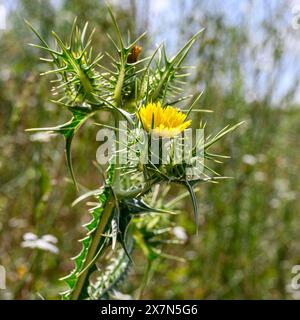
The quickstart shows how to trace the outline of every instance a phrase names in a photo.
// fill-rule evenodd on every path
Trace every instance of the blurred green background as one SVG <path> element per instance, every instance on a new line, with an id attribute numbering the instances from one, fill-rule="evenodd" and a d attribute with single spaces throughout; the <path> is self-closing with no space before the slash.
<path id="1" fill-rule="evenodd" d="M 148 29 L 149 36 L 143 47 L 143 55 L 164 39 L 171 55 L 194 33 L 202 27 L 207 28 L 189 57 L 189 63 L 196 66 L 190 80 L 187 94 L 205 89 L 200 105 L 215 112 L 195 115 L 194 122 L 206 120 L 210 131 L 216 132 L 226 125 L 245 120 L 246 124 L 215 147 L 215 151 L 232 156 L 217 168 L 222 174 L 235 178 L 218 184 L 203 184 L 199 193 L 199 203 L 202 217 L 199 235 L 195 235 L 194 225 L 189 201 L 182 202 L 183 213 L 177 218 L 177 223 L 185 229 L 188 237 L 184 245 L 165 249 L 187 259 L 186 263 L 160 260 L 144 298 L 164 299 L 300 299 L 300 291 L 291 289 L 292 267 L 300 262 L 300 213 L 299 190 L 300 141 L 299 76 L 300 30 L 297 19 L 297 1 L 253 1 L 221 0 L 211 1 L 197 0 L 180 1 L 136 0 L 118 1 L 110 1 L 124 35 L 129 30 L 134 36 Z M 34 127 L 51 126 L 65 121 L 68 117 L 65 111 L 50 102 L 51 96 L 49 79 L 38 75 L 48 67 L 37 59 L 45 54 L 28 46 L 28 42 L 39 42 L 24 23 L 24 18 L 30 21 L 51 44 L 51 29 L 66 39 L 76 15 L 81 26 L 88 20 L 95 29 L 94 46 L 97 52 L 106 52 L 110 45 L 105 34 L 112 29 L 103 1 L 84 0 L 15 0 L 0 2 L 0 6 L 6 10 L 6 26 L 0 32 L 0 262 L 7 270 L 7 290 L 0 290 L 0 299 L 56 299 L 65 286 L 57 279 L 67 274 L 73 266 L 69 258 L 78 253 L 80 246 L 77 241 L 84 233 L 82 226 L 89 218 L 86 205 L 70 206 L 78 194 L 70 181 L 63 152 L 64 144 L 61 136 L 29 135 L 24 129 Z M 101 180 L 92 162 L 95 158 L 97 144 L 95 140 L 96 126 L 90 125 L 80 131 L 73 144 L 74 169 L 80 183 L 88 189 L 95 189 Z M 48 234 L 56 236 L 58 253 L 22 247 L 23 235 L 31 231 L 39 237 Z M 135 265 L 130 276 L 130 284 L 124 285 L 123 293 L 130 294 L 138 287 L 143 273 L 144 262 L 137 252 Z"/>

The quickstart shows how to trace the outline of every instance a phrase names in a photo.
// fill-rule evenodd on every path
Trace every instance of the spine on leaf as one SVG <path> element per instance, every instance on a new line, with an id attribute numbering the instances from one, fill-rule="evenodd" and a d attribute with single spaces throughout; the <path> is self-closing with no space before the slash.
<path id="1" fill-rule="evenodd" d="M 95 261 L 99 255 L 103 252 L 109 241 L 109 238 L 103 235 L 109 230 L 115 204 L 111 191 L 110 185 L 112 176 L 110 176 L 107 181 L 107 185 L 103 187 L 102 193 L 97 196 L 99 203 L 96 207 L 92 209 L 92 220 L 87 224 L 85 226 L 88 232 L 86 237 L 81 240 L 82 244 L 82 250 L 77 256 L 73 258 L 75 265 L 74 270 L 67 276 L 62 279 L 66 282 L 69 287 L 69 290 L 63 293 L 63 299 L 70 300 L 85 299 L 89 297 L 88 291 L 89 281 L 89 276 L 96 270 Z"/>

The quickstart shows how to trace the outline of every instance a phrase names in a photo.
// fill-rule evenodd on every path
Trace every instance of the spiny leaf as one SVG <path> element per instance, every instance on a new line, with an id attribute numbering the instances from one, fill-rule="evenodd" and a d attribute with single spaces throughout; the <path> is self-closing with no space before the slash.
<path id="1" fill-rule="evenodd" d="M 185 181 L 184 184 L 186 187 L 190 195 L 192 202 L 193 210 L 194 214 L 195 222 L 197 228 L 197 232 L 198 232 L 199 220 L 199 209 L 197 199 L 194 191 L 192 186 L 189 181 Z"/>
<path id="2" fill-rule="evenodd" d="M 85 269 L 85 264 L 90 247 L 92 243 L 95 230 L 98 228 L 105 207 L 109 201 L 110 187 L 106 186 L 100 191 L 103 191 L 96 196 L 100 205 L 98 205 L 91 211 L 92 217 L 91 221 L 85 225 L 88 232 L 86 237 L 81 241 L 82 245 L 82 249 L 80 253 L 74 258 L 75 267 L 73 271 L 66 277 L 62 278 L 69 286 L 69 290 L 63 293 L 63 299 L 67 300 L 71 298 L 72 294 L 76 287 L 77 281 L 79 280 L 79 276 Z M 87 277 L 85 277 L 83 287 L 80 293 L 79 298 L 83 299 L 88 298 L 89 275 L 96 269 L 94 261 L 88 267 Z M 103 250 L 108 238 L 102 237 L 98 247 L 98 253 L 99 255 L 99 250 Z M 107 185 L 111 183 L 112 175 L 113 167 L 110 167 L 108 171 L 109 171 L 109 176 L 107 181 Z M 109 222 L 106 228 L 103 228 L 105 232 L 109 226 Z"/>
<path id="3" fill-rule="evenodd" d="M 165 210 L 158 208 L 154 208 L 150 206 L 141 199 L 140 198 L 138 199 L 134 198 L 126 201 L 126 205 L 128 209 L 128 211 L 132 214 L 138 214 L 150 212 L 162 213 L 173 214 L 173 212 L 166 210 Z"/>
<path id="4" fill-rule="evenodd" d="M 97 102 L 96 96 L 100 94 L 99 90 L 102 80 L 99 73 L 94 68 L 103 57 L 99 53 L 93 61 L 92 56 L 92 47 L 90 47 L 92 37 L 94 30 L 90 33 L 86 43 L 84 42 L 88 24 L 85 25 L 81 32 L 76 25 L 76 19 L 73 25 L 69 43 L 69 45 L 65 44 L 57 34 L 52 30 L 52 34 L 56 41 L 59 49 L 55 50 L 50 48 L 46 42 L 32 26 L 27 22 L 26 22 L 30 28 L 42 42 L 43 46 L 32 44 L 31 45 L 47 51 L 53 59 L 47 62 L 52 63 L 54 67 L 52 70 L 44 72 L 43 75 L 54 73 L 58 74 L 58 80 L 61 84 L 53 88 L 56 94 L 62 91 L 64 100 L 67 100 L 68 104 L 72 104 L 85 101 L 95 103 Z"/>
<path id="5" fill-rule="evenodd" d="M 157 73 L 153 75 L 153 79 L 152 81 L 156 82 L 156 87 L 152 93 L 151 92 L 151 97 L 152 101 L 156 101 L 158 99 L 162 97 L 166 98 L 168 91 L 172 92 L 172 90 L 169 86 L 173 80 L 175 80 L 176 76 L 180 74 L 179 69 L 183 61 L 187 55 L 195 41 L 198 36 L 202 33 L 204 29 L 202 29 L 198 32 L 190 39 L 187 42 L 177 54 L 169 61 L 166 55 L 165 48 L 163 45 L 162 49 L 164 60 L 164 64 L 162 67 L 162 62 L 160 57 L 156 63 L 157 69 Z"/>
<path id="6" fill-rule="evenodd" d="M 186 118 L 188 118 L 188 117 L 195 106 L 200 99 L 203 93 L 203 90 L 196 98 L 192 104 L 191 105 L 186 115 Z"/>
<path id="7" fill-rule="evenodd" d="M 87 198 L 92 196 L 96 196 L 102 193 L 102 189 L 101 189 L 97 188 L 99 189 L 92 190 L 83 194 L 75 200 L 73 201 L 72 206 L 74 206 L 78 204 L 80 202 L 86 199 Z"/>
<path id="8" fill-rule="evenodd" d="M 224 128 L 213 138 L 209 141 L 204 144 L 204 149 L 207 149 L 227 134 L 233 131 L 241 125 L 245 123 L 245 121 L 243 121 L 231 127 L 228 126 Z"/>
<path id="9" fill-rule="evenodd" d="M 108 11 L 113 23 L 113 27 L 114 26 L 118 41 L 119 45 L 119 50 L 120 50 L 124 49 L 124 45 L 120 30 L 115 17 L 110 6 L 108 4 L 107 7 Z"/>
<path id="10" fill-rule="evenodd" d="M 89 293 L 90 299 L 97 299 L 109 298 L 109 294 L 118 288 L 121 282 L 126 278 L 129 271 L 129 268 L 131 261 L 128 257 L 132 252 L 134 248 L 134 242 L 133 237 L 128 237 L 127 242 L 128 253 L 125 253 L 124 249 L 121 247 L 117 250 L 115 255 L 109 260 L 107 270 L 99 270 L 99 275 L 96 280 L 89 288 Z"/>
<path id="11" fill-rule="evenodd" d="M 60 133 L 64 135 L 66 144 L 65 143 L 65 148 L 67 163 L 73 182 L 77 186 L 72 164 L 71 153 L 71 146 L 73 138 L 75 134 L 85 121 L 94 114 L 90 109 L 86 108 L 85 109 L 80 108 L 79 110 L 75 108 L 76 109 L 69 109 L 72 110 L 73 116 L 70 121 L 64 124 L 55 127 L 39 128 L 33 128 L 25 130 L 29 132 L 40 131 L 47 131 L 56 133 Z"/>

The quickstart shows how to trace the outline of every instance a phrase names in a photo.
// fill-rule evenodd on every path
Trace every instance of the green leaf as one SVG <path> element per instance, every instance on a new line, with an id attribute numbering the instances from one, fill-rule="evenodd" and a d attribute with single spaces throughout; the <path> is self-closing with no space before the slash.
<path id="1" fill-rule="evenodd" d="M 141 199 L 139 198 L 137 199 L 135 198 L 124 201 L 127 208 L 127 211 L 131 213 L 132 214 L 138 214 L 150 212 L 163 213 L 169 214 L 173 214 L 173 212 L 166 210 L 161 209 L 159 208 L 155 208 L 150 206 Z"/>
<path id="2" fill-rule="evenodd" d="M 113 171 L 113 167 L 109 168 L 109 176 L 106 182 L 107 184 L 97 196 L 99 204 L 91 210 L 92 218 L 90 222 L 84 225 L 88 232 L 86 237 L 81 240 L 82 246 L 82 250 L 77 256 L 73 258 L 75 265 L 74 270 L 67 276 L 61 279 L 65 281 L 70 289 L 62 294 L 64 300 L 73 299 L 76 293 L 76 299 L 85 299 L 89 297 L 88 291 L 89 283 L 89 275 L 96 270 L 95 261 L 100 253 L 104 250 L 108 243 L 108 238 L 100 234 L 100 238 L 97 238 L 96 231 L 99 231 L 100 222 L 104 224 L 101 230 L 103 234 L 109 230 L 111 221 L 111 216 L 104 222 L 102 221 L 106 206 L 109 205 L 111 194 L 111 189 L 109 185 L 111 183 L 112 175 L 110 171 Z M 96 243 L 96 251 L 91 253 L 92 248 Z M 81 283 L 78 294 L 76 290 L 78 290 L 78 284 L 79 280 Z"/>
<path id="3" fill-rule="evenodd" d="M 78 109 L 74 108 L 70 108 L 73 114 L 71 120 L 64 124 L 55 127 L 39 128 L 35 128 L 27 129 L 26 132 L 42 131 L 46 131 L 63 134 L 66 143 L 65 148 L 67 163 L 73 181 L 77 188 L 77 185 L 72 165 L 71 150 L 71 145 L 75 134 L 85 121 L 89 118 L 94 114 L 90 109 L 86 108 L 82 108 Z"/>
<path id="4" fill-rule="evenodd" d="M 197 230 L 198 233 L 199 219 L 199 208 L 197 200 L 196 195 L 190 182 L 189 181 L 185 181 L 184 184 L 186 187 L 190 195 L 192 202 L 193 209 L 195 222 Z"/>
<path id="5" fill-rule="evenodd" d="M 110 299 L 110 294 L 114 292 L 122 281 L 127 278 L 130 268 L 131 261 L 129 258 L 129 256 L 132 252 L 134 248 L 134 240 L 132 236 L 128 238 L 126 246 L 128 250 L 127 254 L 122 247 L 118 248 L 113 256 L 109 260 L 107 263 L 108 267 L 104 270 L 99 270 L 99 275 L 94 283 L 90 285 L 88 291 L 90 299 L 98 300 L 101 299 Z"/>
<path id="6" fill-rule="evenodd" d="M 152 80 L 155 84 L 155 88 L 150 96 L 150 100 L 155 101 L 161 98 L 166 98 L 168 92 L 171 93 L 178 93 L 177 89 L 181 90 L 179 88 L 170 86 L 173 81 L 181 75 L 180 73 L 181 69 L 180 68 L 182 63 L 186 57 L 198 36 L 202 33 L 204 29 L 202 29 L 194 35 L 191 39 L 189 39 L 179 52 L 169 61 L 166 55 L 165 49 L 164 45 L 162 49 L 163 52 L 164 64 L 162 64 L 161 57 L 156 62 L 156 67 L 157 71 L 152 76 Z"/>
<path id="7" fill-rule="evenodd" d="M 224 128 L 217 134 L 211 139 L 204 144 L 204 149 L 208 149 L 210 147 L 219 140 L 229 133 L 233 131 L 239 127 L 241 125 L 245 123 L 245 121 L 241 121 L 241 122 L 233 126 L 227 126 Z"/>
<path id="8" fill-rule="evenodd" d="M 58 75 L 56 82 L 58 85 L 52 88 L 55 93 L 62 93 L 61 99 L 71 105 L 85 102 L 92 103 L 97 103 L 98 101 L 97 96 L 104 93 L 100 90 L 103 80 L 100 75 L 95 69 L 95 67 L 102 58 L 102 54 L 98 54 L 93 60 L 91 42 L 94 31 L 93 29 L 85 43 L 85 36 L 87 32 L 87 22 L 81 32 L 76 25 L 76 20 L 75 18 L 69 42 L 69 45 L 65 44 L 59 36 L 52 30 L 52 35 L 55 39 L 58 49 L 51 49 L 43 38 L 39 34 L 37 30 L 33 28 L 31 24 L 25 21 L 38 38 L 42 42 L 43 46 L 32 44 L 29 45 L 45 50 L 48 54 L 49 53 L 52 59 L 46 61 L 51 63 L 54 68 L 41 74 L 43 75 L 54 74 Z"/>

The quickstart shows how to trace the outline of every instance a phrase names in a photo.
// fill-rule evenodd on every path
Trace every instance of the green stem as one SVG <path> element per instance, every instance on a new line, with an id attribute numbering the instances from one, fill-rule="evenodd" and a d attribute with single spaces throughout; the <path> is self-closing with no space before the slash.
<path id="1" fill-rule="evenodd" d="M 122 90 L 125 78 L 125 67 L 123 61 L 120 70 L 119 76 L 117 82 L 114 94 L 114 98 L 116 107 L 120 107 L 122 103 Z"/>
<path id="2" fill-rule="evenodd" d="M 77 300 L 79 299 L 87 276 L 91 267 L 94 263 L 95 256 L 99 247 L 100 242 L 105 230 L 105 228 L 111 217 L 114 208 L 116 204 L 116 200 L 112 191 L 111 190 L 98 226 L 93 237 L 92 242 L 90 246 L 85 260 L 82 269 L 84 271 L 78 274 L 78 279 L 75 285 L 75 287 L 71 294 L 70 299 L 73 300 Z M 120 175 L 119 169 L 115 169 L 112 187 L 115 192 L 120 189 Z M 116 127 L 120 118 L 118 112 L 114 112 L 114 118 Z M 118 135 L 116 141 L 116 147 L 118 151 L 119 146 Z M 118 158 L 119 156 L 117 152 L 116 161 L 118 164 Z"/>
<path id="3" fill-rule="evenodd" d="M 80 273 L 74 289 L 71 294 L 70 299 L 73 300 L 78 300 L 81 294 L 81 292 L 90 268 L 92 260 L 93 260 L 99 246 L 99 244 L 105 230 L 105 228 L 111 216 L 113 210 L 115 206 L 115 200 L 112 194 L 110 194 L 102 215 L 99 225 L 96 230 L 85 261 L 83 267 L 84 272 Z"/>
<path id="4" fill-rule="evenodd" d="M 82 268 L 82 272 L 78 274 L 78 279 L 72 292 L 70 298 L 72 300 L 77 300 L 79 299 L 91 266 L 94 264 L 94 260 L 97 253 L 101 239 L 104 233 L 106 226 L 110 219 L 117 200 L 115 199 L 114 195 L 122 192 L 120 186 L 120 168 L 115 168 L 114 177 L 112 185 L 114 192 L 111 191 L 108 200 L 106 204 L 99 224 L 94 235 L 91 243 L 85 260 Z M 120 71 L 114 95 L 115 104 L 117 108 L 121 106 L 122 102 L 122 89 L 125 77 L 125 63 L 123 58 L 121 65 Z M 119 112 L 114 112 L 115 127 L 118 128 L 119 124 L 120 118 Z M 119 150 L 119 137 L 117 137 L 116 142 L 116 150 Z M 116 163 L 118 167 L 119 161 L 119 154 L 117 151 L 116 156 Z"/>

